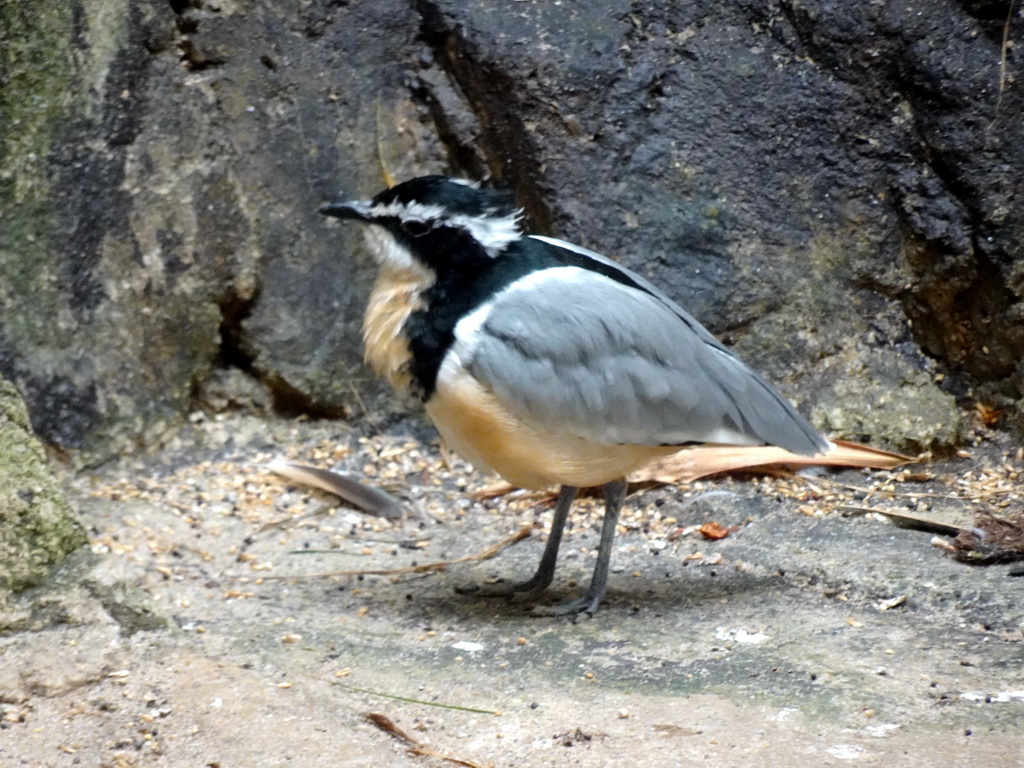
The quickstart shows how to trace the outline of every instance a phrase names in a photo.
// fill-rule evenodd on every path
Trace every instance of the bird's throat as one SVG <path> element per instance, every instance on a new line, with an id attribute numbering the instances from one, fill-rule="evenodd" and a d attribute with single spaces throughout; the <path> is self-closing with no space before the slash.
<path id="1" fill-rule="evenodd" d="M 388 265 L 383 265 L 377 277 L 364 315 L 363 328 L 364 352 L 365 360 L 377 374 L 387 379 L 393 388 L 404 393 L 410 389 L 412 378 L 410 367 L 411 354 L 408 341 L 402 331 L 410 315 L 423 307 L 422 295 L 432 284 L 429 274 L 419 269 L 396 269 Z"/>

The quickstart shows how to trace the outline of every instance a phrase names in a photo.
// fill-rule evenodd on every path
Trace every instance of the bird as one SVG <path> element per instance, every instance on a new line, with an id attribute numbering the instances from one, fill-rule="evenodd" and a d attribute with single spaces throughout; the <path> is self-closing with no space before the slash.
<path id="1" fill-rule="evenodd" d="M 589 586 L 577 599 L 531 609 L 537 615 L 593 616 L 605 596 L 614 536 L 630 472 L 691 444 L 771 445 L 812 457 L 830 445 L 786 399 L 675 302 L 645 278 L 597 252 L 566 241 L 524 231 L 524 212 L 510 192 L 443 175 L 426 175 L 391 186 L 368 200 L 345 200 L 322 205 L 320 214 L 364 225 L 366 243 L 379 269 L 363 318 L 364 357 L 371 368 L 399 391 L 417 395 L 445 444 L 483 472 L 497 474 L 514 486 L 531 490 L 559 486 L 551 530 L 536 572 L 527 580 L 478 589 L 478 594 L 536 600 L 552 583 L 561 540 L 571 506 L 581 488 L 602 487 L 605 507 L 597 556 Z"/>

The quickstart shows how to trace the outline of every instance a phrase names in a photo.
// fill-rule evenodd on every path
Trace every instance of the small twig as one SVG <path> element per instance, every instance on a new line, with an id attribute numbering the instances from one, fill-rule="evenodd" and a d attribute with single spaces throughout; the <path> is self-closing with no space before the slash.
<path id="1" fill-rule="evenodd" d="M 382 110 L 380 97 L 378 96 L 375 107 L 375 139 L 378 162 L 383 180 L 387 188 L 389 189 L 395 186 L 396 182 L 394 177 L 387 166 L 384 150 L 382 135 Z"/>
<path id="2" fill-rule="evenodd" d="M 350 691 L 389 699 L 402 702 L 479 714 L 502 716 L 500 711 L 475 708 L 440 702 L 422 700 L 358 687 L 335 681 L 328 681 L 331 685 L 343 688 Z"/>
<path id="3" fill-rule="evenodd" d="M 381 544 L 393 546 L 409 551 L 420 551 L 431 542 L 432 537 L 428 536 L 417 539 L 400 538 L 402 539 L 355 536 L 348 539 L 354 543 L 360 543 Z M 368 556 L 370 552 L 346 552 L 339 549 L 301 549 L 289 551 L 289 555 L 306 554 L 331 554 L 353 556 Z"/>
<path id="4" fill-rule="evenodd" d="M 347 552 L 340 550 L 304 549 L 303 549 L 301 550 L 291 550 L 286 554 L 293 555 L 310 555 L 314 554 L 319 555 L 340 555 L 358 557 L 366 557 L 371 555 L 367 552 Z"/>
<path id="5" fill-rule="evenodd" d="M 837 505 L 836 509 L 844 509 L 859 514 L 877 514 L 885 517 L 893 523 L 901 527 L 949 536 L 955 536 L 970 529 L 946 523 L 921 516 L 875 508 L 850 505 Z"/>
<path id="6" fill-rule="evenodd" d="M 1009 36 L 1014 7 L 1016 3 L 1015 0 L 1010 0 L 1006 19 L 1004 25 L 1001 49 L 1000 68 L 998 91 L 998 95 L 992 122 L 994 123 L 998 117 L 1005 89 L 1007 65 L 1007 55 L 1009 47 Z"/>
<path id="7" fill-rule="evenodd" d="M 394 569 L 356 570 L 343 570 L 309 574 L 285 575 L 270 575 L 261 577 L 265 580 L 305 579 L 328 578 L 342 576 L 354 577 L 371 575 L 382 576 L 391 576 L 444 570 L 450 566 L 463 563 L 491 559 L 503 549 L 529 536 L 533 526 L 525 526 L 513 535 L 497 543 L 478 553 L 453 560 L 431 562 L 417 565 Z"/>
<path id="8" fill-rule="evenodd" d="M 286 530 L 294 526 L 319 518 L 327 516 L 332 512 L 331 506 L 325 504 L 318 509 L 312 512 L 294 517 L 288 517 L 272 521 L 265 523 L 256 530 L 257 535 L 274 530 Z M 339 498 L 332 494 L 333 499 Z M 338 506 L 335 501 L 334 506 Z M 330 492 L 323 491 L 325 494 Z"/>
<path id="9" fill-rule="evenodd" d="M 433 757 L 467 768 L 483 768 L 480 764 L 444 755 L 413 738 L 399 728 L 384 714 L 368 712 L 363 714 L 365 718 L 378 728 L 406 744 L 410 752 L 415 755 Z"/>
<path id="10" fill-rule="evenodd" d="M 383 430 L 370 415 L 369 411 L 354 382 L 349 382 L 349 389 L 357 404 L 360 408 L 362 412 L 362 418 L 371 428 L 376 435 L 383 435 Z"/>

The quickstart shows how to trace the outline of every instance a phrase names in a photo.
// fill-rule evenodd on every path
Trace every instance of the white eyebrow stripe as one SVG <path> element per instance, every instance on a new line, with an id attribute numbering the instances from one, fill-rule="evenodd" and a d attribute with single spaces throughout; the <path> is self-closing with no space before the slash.
<path id="1" fill-rule="evenodd" d="M 442 217 L 445 212 L 444 207 L 437 205 L 428 205 L 417 202 L 405 203 L 394 201 L 385 205 L 379 204 L 371 207 L 367 213 L 373 218 L 394 217 L 409 221 L 427 221 Z"/>
<path id="2" fill-rule="evenodd" d="M 386 204 L 379 204 L 368 208 L 368 217 L 373 218 L 395 217 L 403 221 L 427 222 L 436 220 L 445 225 L 463 229 L 484 247 L 489 256 L 496 257 L 508 244 L 522 237 L 519 224 L 524 210 L 518 209 L 502 217 L 488 216 L 449 215 L 443 206 L 425 204 L 414 201 L 407 203 L 393 201 Z"/>

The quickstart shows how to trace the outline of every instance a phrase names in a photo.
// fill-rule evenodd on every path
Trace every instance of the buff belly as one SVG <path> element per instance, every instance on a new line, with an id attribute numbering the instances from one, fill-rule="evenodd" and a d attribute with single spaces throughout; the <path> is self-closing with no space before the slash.
<path id="1" fill-rule="evenodd" d="M 556 485 L 591 487 L 601 485 L 624 476 L 654 459 L 678 451 L 672 446 L 612 445 L 597 443 L 524 421 L 513 414 L 464 369 L 452 373 L 449 368 L 438 380 L 435 392 L 426 405 L 427 411 L 446 444 L 482 471 L 496 473 L 514 486 L 535 489 Z"/>

